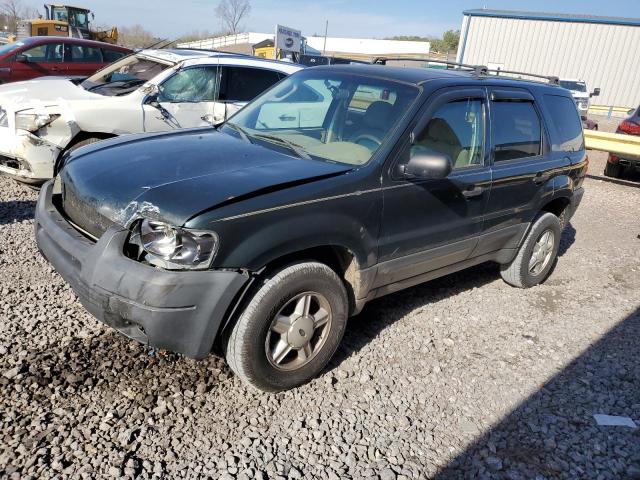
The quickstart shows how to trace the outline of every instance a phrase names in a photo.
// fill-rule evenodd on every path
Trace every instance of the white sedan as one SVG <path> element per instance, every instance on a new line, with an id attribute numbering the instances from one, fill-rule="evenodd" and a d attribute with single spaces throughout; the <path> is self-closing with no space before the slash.
<path id="1" fill-rule="evenodd" d="M 300 70 L 299 66 L 289 63 L 266 60 L 240 55 L 192 50 L 144 50 L 114 63 L 78 84 L 70 80 L 51 77 L 9 84 L 0 86 L 0 171 L 19 181 L 37 185 L 53 177 L 55 163 L 67 152 L 84 145 L 123 134 L 154 132 L 219 124 L 255 97 L 286 76 Z"/>

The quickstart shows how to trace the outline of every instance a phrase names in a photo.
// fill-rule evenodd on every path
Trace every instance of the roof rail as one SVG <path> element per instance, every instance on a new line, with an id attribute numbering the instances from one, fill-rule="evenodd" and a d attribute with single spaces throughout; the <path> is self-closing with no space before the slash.
<path id="1" fill-rule="evenodd" d="M 414 61 L 424 63 L 431 63 L 440 64 L 453 67 L 457 69 L 465 69 L 470 71 L 475 76 L 487 76 L 491 74 L 498 76 L 502 73 L 513 75 L 520 75 L 547 80 L 551 85 L 559 85 L 559 77 L 555 76 L 549 76 L 524 72 L 495 69 L 490 69 L 486 66 L 482 65 L 474 65 L 436 59 L 430 58 L 416 58 L 394 57 L 376 57 L 371 63 L 385 66 L 387 61 Z"/>
<path id="2" fill-rule="evenodd" d="M 456 67 L 460 69 L 467 69 L 471 71 L 476 75 L 485 75 L 488 70 L 486 66 L 465 64 L 456 62 L 442 60 L 433 58 L 389 57 L 375 57 L 371 63 L 385 66 L 387 61 L 412 61 L 424 63 L 433 63 Z"/>
<path id="3" fill-rule="evenodd" d="M 496 76 L 498 76 L 502 73 L 513 75 L 522 75 L 547 80 L 549 84 L 556 85 L 560 85 L 559 77 L 555 76 L 550 76 L 530 73 L 526 72 L 514 71 L 498 69 L 487 69 L 487 73 L 495 73 Z"/>

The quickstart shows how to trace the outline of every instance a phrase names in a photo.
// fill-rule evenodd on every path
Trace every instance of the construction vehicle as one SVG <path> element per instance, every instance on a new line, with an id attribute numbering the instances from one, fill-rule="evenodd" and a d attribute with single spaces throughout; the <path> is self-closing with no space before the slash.
<path id="1" fill-rule="evenodd" d="M 90 28 L 90 23 L 89 16 L 93 21 L 94 15 L 88 8 L 57 4 L 45 4 L 45 18 L 18 21 L 16 40 L 34 36 L 66 36 L 101 41 L 113 44 L 117 43 L 118 37 L 118 32 L 115 26 L 109 31 L 95 31 Z"/>

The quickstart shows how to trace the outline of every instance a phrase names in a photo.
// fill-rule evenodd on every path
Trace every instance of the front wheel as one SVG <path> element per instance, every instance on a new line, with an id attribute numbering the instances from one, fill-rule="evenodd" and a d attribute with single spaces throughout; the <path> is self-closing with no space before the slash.
<path id="1" fill-rule="evenodd" d="M 338 275 L 326 265 L 314 262 L 305 262 L 286 267 L 264 281 L 251 299 L 231 331 L 226 343 L 225 356 L 230 367 L 243 382 L 263 391 L 275 392 L 293 388 L 307 382 L 322 371 L 334 354 L 344 334 L 348 315 L 348 297 L 343 283 Z"/>
<path id="2" fill-rule="evenodd" d="M 620 178 L 622 174 L 622 169 L 623 167 L 621 165 L 612 163 L 608 161 L 605 167 L 604 174 L 606 176 L 612 178 Z"/>
<path id="3" fill-rule="evenodd" d="M 537 217 L 519 250 L 514 260 L 501 266 L 501 276 L 506 283 L 519 288 L 528 288 L 543 282 L 550 274 L 558 252 L 562 230 L 559 218 L 554 214 L 546 212 Z"/>

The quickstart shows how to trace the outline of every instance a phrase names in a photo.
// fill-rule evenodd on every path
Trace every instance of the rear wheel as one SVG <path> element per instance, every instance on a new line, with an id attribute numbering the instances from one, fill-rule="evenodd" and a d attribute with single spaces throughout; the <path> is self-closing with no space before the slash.
<path id="1" fill-rule="evenodd" d="M 604 171 L 604 175 L 608 177 L 615 178 L 617 178 L 621 177 L 623 168 L 621 165 L 612 163 L 608 161 L 607 162 Z"/>
<path id="2" fill-rule="evenodd" d="M 231 331 L 226 343 L 225 356 L 230 367 L 242 381 L 260 390 L 274 392 L 292 388 L 307 382 L 321 372 L 336 351 L 344 334 L 348 313 L 348 299 L 344 284 L 335 272 L 323 263 L 305 262 L 286 267 L 264 281 L 257 290 Z"/>
<path id="3" fill-rule="evenodd" d="M 561 224 L 559 218 L 551 213 L 545 212 L 537 217 L 513 261 L 501 266 L 501 275 L 504 281 L 513 286 L 520 288 L 528 288 L 543 282 L 548 276 L 556 259 L 559 247 L 561 234 Z"/>

